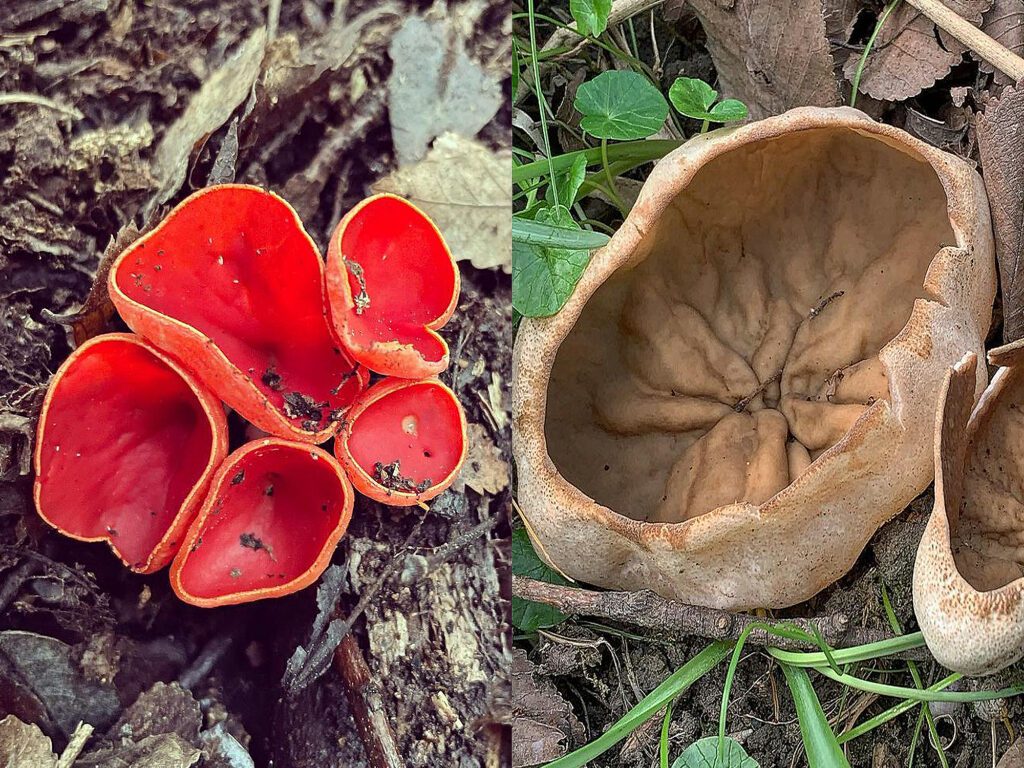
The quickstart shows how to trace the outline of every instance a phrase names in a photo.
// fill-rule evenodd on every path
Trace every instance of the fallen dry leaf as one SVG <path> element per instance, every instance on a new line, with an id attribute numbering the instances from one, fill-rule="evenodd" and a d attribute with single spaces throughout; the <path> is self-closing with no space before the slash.
<path id="1" fill-rule="evenodd" d="M 485 426 L 471 422 L 468 426 L 468 448 L 467 459 L 459 476 L 453 485 L 453 490 L 458 493 L 464 493 L 467 486 L 480 494 L 496 495 L 508 486 L 508 467 L 499 448 L 489 436 Z"/>
<path id="2" fill-rule="evenodd" d="M 566 753 L 566 746 L 562 743 L 571 734 L 580 735 L 580 725 L 564 700 L 549 681 L 538 681 L 534 676 L 536 667 L 521 649 L 513 649 L 513 660 L 511 672 L 513 689 L 512 724 L 512 768 L 537 765 L 557 758 Z"/>
<path id="3" fill-rule="evenodd" d="M 1003 340 L 1007 343 L 1024 337 L 1024 264 L 1020 264 L 1024 253 L 1024 165 L 1019 161 L 1024 152 L 1024 88 L 1005 88 L 999 100 L 989 104 L 977 121 L 977 135 L 983 173 L 993 220 L 997 260 L 999 268 L 1004 318 Z"/>
<path id="4" fill-rule="evenodd" d="M 997 768 L 1024 768 L 1024 737 L 1018 737 L 1010 747 L 1006 751 L 998 763 Z"/>
<path id="5" fill-rule="evenodd" d="M 425 158 L 414 165 L 399 169 L 373 185 L 374 192 L 388 192 L 405 197 L 420 207 L 436 222 L 457 260 L 469 260 L 474 267 L 481 269 L 499 267 L 507 273 L 511 271 L 511 216 L 512 210 L 511 187 L 508 183 L 508 170 L 511 166 L 511 152 L 507 150 L 492 152 L 477 141 L 447 132 L 438 138 Z"/>
<path id="6" fill-rule="evenodd" d="M 14 768 L 49 768 L 57 765 L 57 758 L 52 751 L 51 741 L 35 724 L 26 724 L 11 714 L 0 721 L 0 764 Z"/>
<path id="7" fill-rule="evenodd" d="M 984 16 L 981 30 L 1018 55 L 1024 54 L 1024 0 L 994 0 L 991 7 Z M 980 66 L 984 72 L 994 72 L 996 82 L 1003 85 L 1012 84 L 1012 78 L 992 67 L 987 62 L 981 61 Z"/>
<path id="8" fill-rule="evenodd" d="M 167 131 L 156 150 L 153 169 L 161 184 L 150 205 L 163 204 L 177 192 L 185 178 L 189 160 L 196 144 L 223 125 L 235 110 L 249 95 L 259 73 L 266 46 L 266 29 L 260 28 L 249 37 L 204 83 L 190 101 L 185 111 Z"/>
<path id="9" fill-rule="evenodd" d="M 389 47 L 393 68 L 388 84 L 388 99 L 393 141 L 399 165 L 405 166 L 423 159 L 433 139 L 449 131 L 471 138 L 489 122 L 504 100 L 497 78 L 468 56 L 464 43 L 444 21 L 410 16 L 394 36 Z"/>
<path id="10" fill-rule="evenodd" d="M 708 38 L 708 48 L 715 63 L 723 95 L 744 100 L 755 119 L 804 105 L 831 106 L 839 104 L 839 93 L 827 40 L 821 0 L 737 0 L 733 3 L 723 3 L 719 0 L 691 0 L 690 4 L 698 14 Z"/>
<path id="11" fill-rule="evenodd" d="M 83 756 L 75 763 L 76 768 L 147 768 L 190 768 L 198 762 L 203 753 L 174 733 L 148 736 L 138 741 L 130 741 L 120 744 L 114 744 Z"/>
<path id="12" fill-rule="evenodd" d="M 954 65 L 960 62 L 966 49 L 958 40 L 938 29 L 932 21 L 907 2 L 898 6 L 882 26 L 861 76 L 859 91 L 878 100 L 901 101 L 914 96 L 946 75 Z M 981 24 L 983 15 L 992 4 L 992 0 L 946 0 L 945 4 L 973 24 Z M 852 81 L 859 63 L 860 56 L 850 56 L 844 67 L 844 75 Z"/>

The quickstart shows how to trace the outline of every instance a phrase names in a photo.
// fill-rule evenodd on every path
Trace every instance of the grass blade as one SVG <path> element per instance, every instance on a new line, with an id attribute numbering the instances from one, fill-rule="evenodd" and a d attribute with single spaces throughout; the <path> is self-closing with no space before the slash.
<path id="1" fill-rule="evenodd" d="M 657 687 L 604 733 L 589 744 L 547 764 L 544 768 L 581 768 L 624 739 L 637 728 L 664 707 L 679 694 L 712 669 L 729 654 L 733 643 L 720 641 L 711 644 L 694 657 Z"/>
<path id="2" fill-rule="evenodd" d="M 512 218 L 512 241 L 524 244 L 563 248 L 574 250 L 590 250 L 602 247 L 610 240 L 609 236 L 603 233 L 579 229 L 563 227 L 517 217 Z"/>
<path id="3" fill-rule="evenodd" d="M 806 671 L 801 668 L 792 667 L 782 664 L 781 666 L 795 703 L 809 768 L 849 768 L 849 764 L 826 718 Z"/>

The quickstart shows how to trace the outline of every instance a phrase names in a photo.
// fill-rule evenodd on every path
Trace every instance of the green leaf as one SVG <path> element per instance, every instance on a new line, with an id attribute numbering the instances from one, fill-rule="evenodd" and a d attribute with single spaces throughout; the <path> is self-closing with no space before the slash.
<path id="1" fill-rule="evenodd" d="M 577 30 L 581 35 L 598 37 L 606 30 L 609 16 L 611 10 L 612 0 L 570 0 L 570 11 L 577 25 Z"/>
<path id="2" fill-rule="evenodd" d="M 719 742 L 718 736 L 702 738 L 689 746 L 673 763 L 672 768 L 759 768 L 759 764 L 747 754 L 741 745 L 731 738 L 726 738 L 724 742 L 725 746 L 723 759 L 719 760 L 717 751 Z"/>
<path id="3" fill-rule="evenodd" d="M 525 528 L 518 528 L 512 534 L 512 568 L 514 574 L 554 584 L 567 585 L 568 581 L 544 563 L 536 554 Z M 524 632 L 533 632 L 540 628 L 548 627 L 561 623 L 567 617 L 554 607 L 512 596 L 512 618 L 514 627 Z"/>
<path id="4" fill-rule="evenodd" d="M 735 99 L 727 99 L 715 104 L 718 94 L 711 86 L 699 79 L 680 77 L 671 85 L 669 92 L 669 98 L 674 107 L 683 115 L 699 120 L 718 123 L 734 122 L 748 118 L 748 109 L 744 103 Z"/>
<path id="5" fill-rule="evenodd" d="M 654 85 L 642 75 L 634 72 L 613 70 L 604 72 L 579 87 L 575 99 L 575 107 L 583 116 L 580 125 L 589 134 L 600 139 L 633 140 L 645 138 L 657 132 L 662 126 L 668 115 L 669 107 L 663 96 Z"/>
<path id="6" fill-rule="evenodd" d="M 720 123 L 733 122 L 743 120 L 747 118 L 749 113 L 746 105 L 741 101 L 734 99 L 726 99 L 713 106 L 710 112 L 711 121 Z"/>
<path id="7" fill-rule="evenodd" d="M 708 114 L 718 95 L 716 91 L 704 81 L 694 78 L 680 77 L 675 80 L 669 91 L 669 98 L 673 106 L 682 114 L 695 119 L 707 119 Z"/>
<path id="8" fill-rule="evenodd" d="M 599 248 L 606 244 L 610 238 L 604 233 L 576 228 L 570 228 L 543 223 L 523 218 L 517 216 L 512 218 L 512 241 L 516 243 L 572 249 L 585 249 L 589 250 Z"/>
<path id="9" fill-rule="evenodd" d="M 527 317 L 549 316 L 557 312 L 567 301 L 589 261 L 589 251 L 584 249 L 573 249 L 518 243 L 513 242 L 512 256 L 513 307 Z M 535 221 L 544 224 L 579 229 L 565 206 L 540 209 L 536 214 Z"/>
<path id="10" fill-rule="evenodd" d="M 571 208 L 586 177 L 587 159 L 582 153 L 573 158 L 572 164 L 568 169 L 556 173 L 556 184 L 561 200 L 555 200 L 552 185 L 548 185 L 545 196 L 546 199 L 551 206 L 561 204 L 568 208 Z"/>
<path id="11" fill-rule="evenodd" d="M 805 669 L 780 664 L 794 700 L 809 768 L 851 768 L 826 717 Z"/>

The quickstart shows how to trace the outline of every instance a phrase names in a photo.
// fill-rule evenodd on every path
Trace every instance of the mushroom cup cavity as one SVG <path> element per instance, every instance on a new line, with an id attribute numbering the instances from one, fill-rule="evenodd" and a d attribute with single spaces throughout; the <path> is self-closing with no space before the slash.
<path id="1" fill-rule="evenodd" d="M 157 347 L 188 365 L 198 378 L 241 415 L 265 431 L 308 442 L 323 442 L 334 434 L 343 411 L 368 383 L 368 374 L 350 359 L 334 336 L 329 323 L 321 257 L 292 208 L 278 196 L 258 188 L 241 185 L 221 185 L 198 191 L 176 207 L 155 229 L 131 245 L 117 259 L 110 272 L 110 297 L 129 326 Z"/>
<path id="2" fill-rule="evenodd" d="M 460 290 L 460 274 L 443 238 L 429 218 L 407 200 L 391 195 L 378 195 L 361 202 L 344 217 L 335 230 L 328 249 L 326 273 L 334 326 L 355 360 L 377 373 L 404 378 L 422 378 L 442 372 L 450 362 L 447 344 L 436 331 L 447 322 L 455 308 Z"/>
<path id="3" fill-rule="evenodd" d="M 627 220 L 605 248 L 595 254 L 569 302 L 555 317 L 523 320 L 514 350 L 513 439 L 522 509 L 552 564 L 576 579 L 609 588 L 649 589 L 686 602 L 732 609 L 789 606 L 809 598 L 849 570 L 875 529 L 900 511 L 931 482 L 933 412 L 944 373 L 966 350 L 982 351 L 995 289 L 992 236 L 981 179 L 964 162 L 851 109 L 804 108 L 751 124 L 694 138 L 657 164 Z M 978 370 L 975 383 L 980 392 L 986 372 Z"/>
<path id="4" fill-rule="evenodd" d="M 169 563 L 199 506 L 216 468 L 227 454 L 227 429 L 224 411 L 219 401 L 179 366 L 132 334 L 110 334 L 94 338 L 77 349 L 57 371 L 44 402 L 37 433 L 34 496 L 37 510 L 46 522 L 66 535 L 84 541 L 106 541 L 120 560 L 133 571 L 149 574 Z"/>
<path id="5" fill-rule="evenodd" d="M 978 366 L 976 355 L 970 353 L 949 372 L 935 424 L 935 499 L 932 513 L 919 546 L 914 570 L 913 595 L 916 616 L 931 653 L 947 668 L 969 675 L 991 674 L 1007 667 L 1024 654 L 1024 509 L 1024 341 L 991 351 L 989 360 L 1000 367 L 976 407 L 973 384 Z"/>
<path id="6" fill-rule="evenodd" d="M 453 392 L 436 379 L 411 382 L 398 379 L 387 379 L 368 389 L 352 407 L 335 445 L 335 451 L 357 489 L 368 497 L 392 506 L 409 506 L 434 498 L 453 483 L 465 459 L 468 444 L 466 420 L 462 408 Z"/>
<path id="7" fill-rule="evenodd" d="M 269 438 L 246 444 L 228 456 L 212 483 L 209 495 L 189 531 L 171 568 L 171 584 L 182 601 L 202 607 L 236 604 L 289 594 L 311 585 L 325 569 L 350 520 L 354 497 L 351 485 L 336 460 L 322 449 L 302 443 Z"/>

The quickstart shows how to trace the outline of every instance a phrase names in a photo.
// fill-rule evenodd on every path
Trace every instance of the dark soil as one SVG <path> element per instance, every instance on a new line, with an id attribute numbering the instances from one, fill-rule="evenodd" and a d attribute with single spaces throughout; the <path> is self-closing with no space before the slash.
<path id="1" fill-rule="evenodd" d="M 264 61 L 290 62 L 288 88 L 260 91 L 187 148 L 183 180 L 162 201 L 155 149 L 194 96 L 233 51 L 267 22 L 267 3 L 256 0 L 41 0 L 9 0 L 0 7 L 0 94 L 15 95 L 0 105 L 0 552 L 0 713 L 38 724 L 59 753 L 78 719 L 96 727 L 81 763 L 130 765 L 150 765 L 135 740 L 176 731 L 204 752 L 202 766 L 246 766 L 217 750 L 226 729 L 257 764 L 289 767 L 367 765 L 338 673 L 327 663 L 315 674 L 283 682 L 286 663 L 301 644 L 310 649 L 315 617 L 350 616 L 362 592 L 384 583 L 353 627 L 406 765 L 496 766 L 508 744 L 502 714 L 507 701 L 507 597 L 499 588 L 507 572 L 507 493 L 447 492 L 430 503 L 430 512 L 391 509 L 359 497 L 348 533 L 335 555 L 337 598 L 318 608 L 315 588 L 285 598 L 218 610 L 191 609 L 174 598 L 165 572 L 143 577 L 128 573 L 102 544 L 79 544 L 52 531 L 32 510 L 29 457 L 37 413 L 49 378 L 72 348 L 71 334 L 54 317 L 72 313 L 86 300 L 107 244 L 130 225 L 143 230 L 196 187 L 227 180 L 265 185 L 290 199 L 322 252 L 336 220 L 396 166 L 384 89 L 390 70 L 388 43 L 403 16 L 427 12 L 430 3 L 402 0 L 393 5 L 399 13 L 372 19 L 352 38 L 345 66 L 325 72 L 303 54 L 331 42 L 331 16 L 348 21 L 376 5 L 368 0 L 281 2 L 278 32 Z M 507 275 L 462 264 L 463 292 L 456 314 L 443 331 L 452 349 L 452 367 L 444 377 L 507 462 L 509 432 L 502 386 L 510 380 L 510 283 Z M 453 3 L 446 13 L 455 22 L 472 7 L 473 17 L 489 20 L 468 33 L 467 51 L 478 61 L 490 61 L 503 50 L 501 2 Z M 503 109 L 476 137 L 493 150 L 508 145 L 508 109 Z M 121 327 L 100 301 L 76 335 Z M 31 659 L 71 664 L 64 679 L 35 679 Z M 437 549 L 489 519 L 496 525 L 440 558 Z M 178 682 L 186 692 L 165 696 L 159 682 Z M 233 447 L 244 437 L 240 425 L 232 425 Z M 146 727 L 130 727 L 130 716 L 145 719 Z"/>

